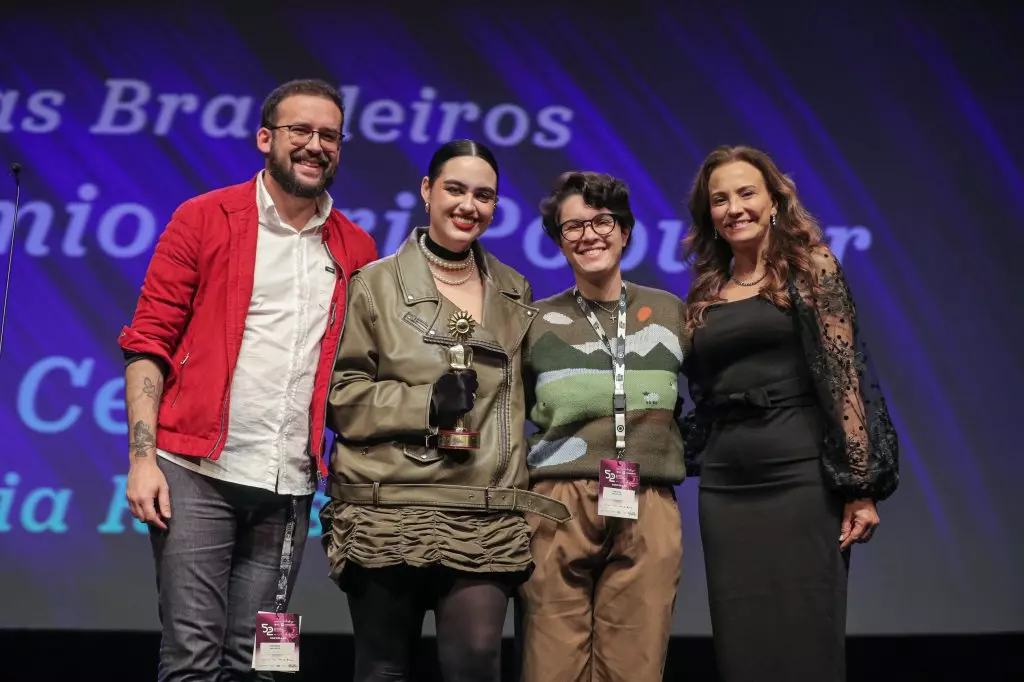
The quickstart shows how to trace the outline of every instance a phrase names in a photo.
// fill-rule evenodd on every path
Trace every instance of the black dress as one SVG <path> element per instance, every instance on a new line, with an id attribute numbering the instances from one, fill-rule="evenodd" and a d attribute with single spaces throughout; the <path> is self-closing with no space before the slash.
<path id="1" fill-rule="evenodd" d="M 699 512 L 716 657 L 724 682 L 829 682 L 845 680 L 845 642 L 848 554 L 838 548 L 844 500 L 826 486 L 822 468 L 823 420 L 793 312 L 780 310 L 770 302 L 757 297 L 713 306 L 708 311 L 705 325 L 694 331 L 691 362 L 692 377 L 707 395 L 713 418 L 704 449 L 699 491 Z"/>

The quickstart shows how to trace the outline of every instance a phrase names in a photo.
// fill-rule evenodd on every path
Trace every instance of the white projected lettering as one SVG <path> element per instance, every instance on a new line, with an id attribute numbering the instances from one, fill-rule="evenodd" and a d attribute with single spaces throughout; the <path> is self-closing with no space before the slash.
<path id="1" fill-rule="evenodd" d="M 62 121 L 59 110 L 65 100 L 65 93 L 47 89 L 25 94 L 17 90 L 0 90 L 0 133 L 9 133 L 17 131 L 32 133 L 48 133 L 57 129 Z"/>
<path id="2" fill-rule="evenodd" d="M 59 208 L 39 199 L 21 204 L 19 218 L 19 234 L 24 235 L 23 248 L 30 257 L 47 257 L 55 249 L 64 256 L 77 258 L 89 254 L 88 243 L 110 258 L 125 259 L 148 255 L 159 235 L 154 212 L 142 204 L 133 202 L 116 203 L 95 211 L 94 203 L 100 194 L 96 184 L 86 183 L 78 187 L 77 200 Z M 6 253 L 9 247 L 14 213 L 14 203 L 0 200 L 0 253 Z"/>
<path id="3" fill-rule="evenodd" d="M 112 377 L 100 384 L 93 381 L 96 362 L 95 358 L 74 359 L 64 356 L 47 356 L 32 364 L 17 387 L 17 412 L 23 424 L 32 431 L 44 434 L 59 434 L 72 428 L 80 419 L 85 409 L 82 404 L 90 406 L 94 424 L 106 433 L 117 435 L 127 434 L 127 425 L 124 419 L 124 377 Z M 48 396 L 45 409 L 41 406 L 40 394 L 45 390 Z M 65 402 L 56 405 L 53 396 L 63 396 Z M 93 386 L 95 391 L 88 400 L 88 392 Z M 68 391 L 68 387 L 79 390 Z"/>
<path id="4" fill-rule="evenodd" d="M 171 132 L 182 116 L 198 114 L 200 129 L 207 135 L 214 138 L 228 137 L 249 138 L 253 132 L 254 100 L 253 96 L 238 96 L 230 94 L 217 94 L 204 103 L 193 93 L 154 93 L 151 84 L 135 79 L 108 79 L 105 84 L 106 92 L 99 114 L 88 132 L 98 135 L 129 135 L 147 131 L 158 136 L 165 136 Z"/>
<path id="5" fill-rule="evenodd" d="M 361 87 L 357 85 L 343 85 L 339 87 L 346 110 L 346 118 L 343 131 L 355 139 L 364 139 L 376 143 L 389 143 L 404 139 L 419 144 L 442 144 L 458 137 L 477 137 L 499 147 L 516 146 L 527 141 L 539 148 L 554 149 L 566 146 L 572 139 L 570 124 L 574 116 L 573 110 L 559 105 L 551 105 L 540 108 L 534 113 L 516 103 L 499 103 L 489 107 L 480 102 L 440 100 L 438 91 L 430 86 L 421 87 L 418 100 L 405 103 L 395 99 L 363 100 Z"/>
<path id="6" fill-rule="evenodd" d="M 511 147 L 526 144 L 543 149 L 557 149 L 567 146 L 572 139 L 571 123 L 576 115 L 571 108 L 557 104 L 530 108 L 514 102 L 490 103 L 444 99 L 434 87 L 427 85 L 420 88 L 415 99 L 403 100 L 392 97 L 373 99 L 364 98 L 362 86 L 349 84 L 338 86 L 347 112 L 343 131 L 353 139 L 379 144 L 407 141 L 422 145 L 443 143 L 459 137 L 475 137 L 498 147 Z M 165 136 L 181 129 L 197 129 L 210 138 L 251 139 L 259 124 L 261 100 L 251 93 L 225 93 L 163 92 L 145 80 L 132 78 L 111 78 L 103 82 L 103 95 L 97 112 L 86 130 L 94 135 L 123 136 L 141 134 Z M 66 94 L 55 90 L 43 90 L 27 93 L 0 90 L 0 132 L 22 131 L 39 133 L 55 131 L 61 124 L 60 108 L 65 104 Z"/>
<path id="7" fill-rule="evenodd" d="M 527 144 L 543 149 L 559 149 L 571 143 L 574 109 L 556 103 L 532 108 L 513 102 L 485 102 L 445 99 L 435 87 L 423 85 L 412 99 L 390 97 L 371 99 L 364 96 L 362 85 L 338 85 L 346 110 L 344 132 L 354 138 L 377 144 L 388 144 L 405 140 L 419 145 L 440 144 L 462 136 L 482 139 L 499 148 Z M 210 138 L 251 139 L 258 127 L 262 97 L 252 93 L 227 93 L 165 92 L 142 78 L 112 78 L 102 81 L 100 102 L 85 130 L 96 136 L 120 136 L 149 134 L 161 137 L 183 129 L 197 129 Z M 0 133 L 25 132 L 38 134 L 56 132 L 64 122 L 61 112 L 68 99 L 65 92 L 53 89 L 27 91 L 0 89 Z"/>

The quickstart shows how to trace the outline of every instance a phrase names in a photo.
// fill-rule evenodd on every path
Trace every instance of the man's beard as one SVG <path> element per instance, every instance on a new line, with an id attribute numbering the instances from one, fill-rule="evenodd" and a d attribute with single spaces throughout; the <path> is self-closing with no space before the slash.
<path id="1" fill-rule="evenodd" d="M 285 165 L 279 162 L 272 148 L 268 158 L 268 170 L 271 176 L 286 193 L 301 198 L 316 198 L 326 191 L 333 183 L 335 175 L 335 169 L 330 168 L 329 160 L 325 154 L 313 154 L 303 150 L 295 150 L 290 156 L 291 163 L 299 163 L 310 158 L 319 162 L 324 171 L 320 181 L 314 185 L 308 185 L 301 182 L 290 165 Z"/>

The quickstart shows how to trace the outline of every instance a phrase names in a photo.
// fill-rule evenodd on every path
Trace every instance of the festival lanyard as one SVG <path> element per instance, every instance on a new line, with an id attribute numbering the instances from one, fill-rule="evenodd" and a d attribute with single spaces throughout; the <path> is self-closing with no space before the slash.
<path id="1" fill-rule="evenodd" d="M 626 444 L 626 399 L 624 387 L 626 336 L 626 315 L 627 295 L 625 283 L 623 283 L 618 303 L 618 317 L 615 349 L 611 347 L 609 339 L 600 322 L 586 299 L 579 293 L 578 288 L 574 287 L 573 296 L 592 327 L 611 355 L 614 381 L 613 406 L 617 459 L 621 461 L 624 456 Z"/>

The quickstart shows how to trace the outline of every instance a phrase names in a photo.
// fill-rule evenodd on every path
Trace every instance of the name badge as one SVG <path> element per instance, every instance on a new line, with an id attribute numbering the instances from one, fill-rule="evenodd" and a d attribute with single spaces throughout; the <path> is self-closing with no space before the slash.
<path id="1" fill-rule="evenodd" d="M 252 669 L 264 671 L 299 672 L 299 633 L 301 625 L 301 615 L 286 613 L 257 612 Z"/>
<path id="2" fill-rule="evenodd" d="M 600 473 L 598 495 L 598 514 L 601 516 L 623 518 L 635 520 L 638 518 L 638 501 L 637 494 L 639 486 L 638 464 L 632 462 L 606 459 L 602 459 L 600 465 Z"/>

